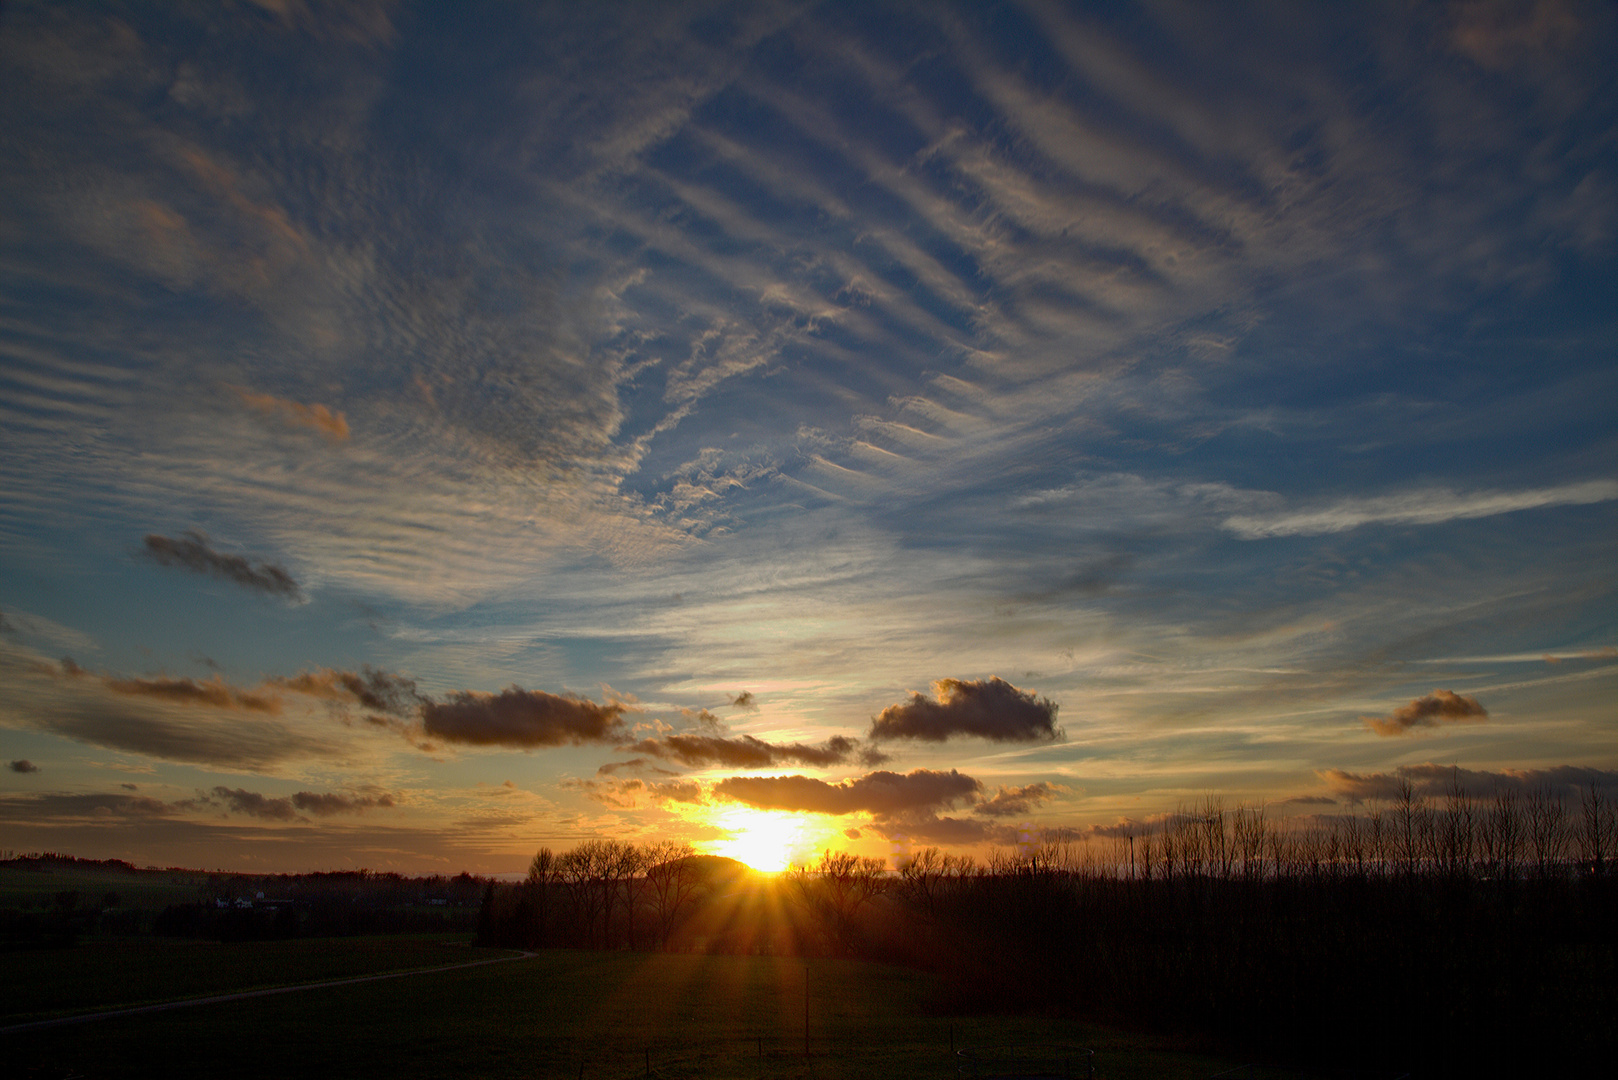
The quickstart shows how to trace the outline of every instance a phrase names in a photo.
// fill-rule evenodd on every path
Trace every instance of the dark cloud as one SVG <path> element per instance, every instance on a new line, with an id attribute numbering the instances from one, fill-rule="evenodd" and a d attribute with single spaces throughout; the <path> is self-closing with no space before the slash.
<path id="1" fill-rule="evenodd" d="M 948 807 L 981 791 L 980 781 L 953 770 L 946 772 L 918 769 L 903 775 L 884 770 L 835 784 L 801 775 L 770 777 L 728 777 L 713 786 L 714 797 L 766 809 L 794 810 L 836 815 L 864 812 L 880 817 L 890 817 L 910 812 Z"/>
<path id="2" fill-rule="evenodd" d="M 366 665 L 358 673 L 332 669 L 322 669 L 293 676 L 269 680 L 272 684 L 304 695 L 341 701 L 351 701 L 367 708 L 399 717 L 409 716 L 426 699 L 418 692 L 415 681 Z"/>
<path id="3" fill-rule="evenodd" d="M 1430 694 L 1412 701 L 1396 709 L 1386 717 L 1362 717 L 1365 724 L 1379 735 L 1388 736 L 1404 734 L 1416 727 L 1429 727 L 1458 722 L 1480 722 L 1488 717 L 1487 711 L 1475 698 L 1456 694 L 1449 690 L 1437 689 Z"/>
<path id="4" fill-rule="evenodd" d="M 129 791 L 138 791 L 138 785 L 126 782 L 119 785 L 122 788 Z"/>
<path id="5" fill-rule="evenodd" d="M 858 740 L 836 735 L 821 745 L 773 744 L 746 734 L 732 738 L 703 735 L 676 734 L 618 747 L 619 751 L 645 754 L 693 767 L 718 766 L 733 768 L 764 768 L 789 763 L 820 767 L 844 764 L 854 760 L 867 764 L 879 764 L 887 758 L 870 748 L 862 749 Z"/>
<path id="6" fill-rule="evenodd" d="M 993 796 L 979 803 L 974 809 L 975 813 L 995 817 L 1006 817 L 1026 815 L 1064 790 L 1047 782 L 1037 782 L 1019 787 L 999 787 Z"/>
<path id="7" fill-rule="evenodd" d="M 343 814 L 358 814 L 372 808 L 392 808 L 395 804 L 393 797 L 387 794 L 372 796 L 354 796 L 332 793 L 318 793 L 302 791 L 291 796 L 292 805 L 297 809 L 321 817 Z"/>
<path id="8" fill-rule="evenodd" d="M 1328 796 L 1312 795 L 1310 796 L 1296 796 L 1281 800 L 1277 805 L 1336 805 L 1337 799 Z"/>
<path id="9" fill-rule="evenodd" d="M 15 821 L 86 820 L 102 822 L 124 819 L 154 819 L 174 816 L 179 808 L 152 797 L 110 794 L 56 794 L 0 796 L 0 818 Z"/>
<path id="10" fill-rule="evenodd" d="M 1152 826 L 1147 823 L 1128 818 L 1122 818 L 1113 823 L 1104 825 L 1091 825 L 1090 830 L 1091 835 L 1108 838 L 1117 838 L 1138 837 L 1151 830 Z"/>
<path id="11" fill-rule="evenodd" d="M 681 774 L 673 770 L 664 769 L 651 764 L 644 758 L 635 758 L 628 761 L 620 762 L 611 762 L 601 765 L 597 770 L 597 775 L 611 776 L 621 771 L 640 772 L 668 776 L 676 776 Z"/>
<path id="12" fill-rule="evenodd" d="M 254 565 L 244 557 L 218 552 L 211 547 L 207 536 L 200 531 L 186 530 L 178 539 L 151 533 L 144 538 L 144 557 L 163 565 L 177 567 L 222 578 L 252 590 L 295 600 L 302 598 L 301 587 L 285 568 L 277 564 L 264 562 Z"/>
<path id="13" fill-rule="evenodd" d="M 878 827 L 889 840 L 900 840 L 914 844 L 967 845 L 982 843 L 1012 844 L 1017 842 L 1018 836 L 1015 826 L 986 822 L 973 819 L 941 816 L 928 812 L 906 814 L 879 820 Z"/>
<path id="14" fill-rule="evenodd" d="M 31 761 L 24 759 L 10 761 L 8 767 L 12 772 L 23 774 L 36 773 L 40 771 L 38 766 L 34 765 Z"/>
<path id="15" fill-rule="evenodd" d="M 276 798 L 238 788 L 233 789 L 217 785 L 211 792 L 212 799 L 223 803 L 234 813 L 271 820 L 286 821 L 296 819 L 297 813 L 290 799 L 284 797 Z"/>
<path id="16" fill-rule="evenodd" d="M 113 692 L 121 695 L 147 697 L 188 705 L 205 705 L 217 708 L 277 714 L 281 711 L 282 701 L 276 696 L 248 691 L 232 686 L 217 676 L 203 682 L 189 678 L 121 679 L 105 678 L 102 683 Z"/>
<path id="17" fill-rule="evenodd" d="M 886 707 L 874 720 L 869 737 L 874 740 L 909 738 L 939 743 L 956 735 L 978 737 L 997 742 L 1027 742 L 1059 739 L 1063 733 L 1054 725 L 1057 704 L 1021 690 L 996 676 L 986 680 L 941 679 L 934 684 L 935 700 L 913 692 L 910 701 Z"/>
<path id="18" fill-rule="evenodd" d="M 0 610 L 0 633 L 14 633 L 15 629 L 6 619 L 3 610 Z M 750 699 L 750 695 L 745 695 Z"/>
<path id="19" fill-rule="evenodd" d="M 391 795 L 359 796 L 301 791 L 289 797 L 272 797 L 238 788 L 216 786 L 205 801 L 223 803 L 233 813 L 275 821 L 287 821 L 295 819 L 300 811 L 323 817 L 345 814 L 358 814 L 372 808 L 395 806 Z"/>
<path id="20" fill-rule="evenodd" d="M 731 699 L 730 706 L 746 711 L 755 711 L 759 708 L 751 691 L 744 690 Z"/>
<path id="21" fill-rule="evenodd" d="M 627 707 L 617 701 L 601 705 L 586 699 L 526 690 L 514 684 L 498 694 L 463 691 L 451 695 L 445 702 L 426 701 L 421 708 L 426 734 L 454 743 L 525 748 L 609 741 L 623 736 L 622 714 Z"/>
<path id="22" fill-rule="evenodd" d="M 1489 798 L 1497 791 L 1513 791 L 1524 794 L 1540 790 L 1575 798 L 1581 789 L 1618 786 L 1618 771 L 1575 766 L 1561 766 L 1545 769 L 1473 770 L 1431 763 L 1398 767 L 1394 772 L 1359 774 L 1337 769 L 1322 770 L 1319 774 L 1339 797 L 1350 804 L 1370 800 L 1395 800 L 1407 783 L 1417 797 L 1440 798 L 1447 796 L 1458 786 L 1463 795 L 1473 798 Z"/>

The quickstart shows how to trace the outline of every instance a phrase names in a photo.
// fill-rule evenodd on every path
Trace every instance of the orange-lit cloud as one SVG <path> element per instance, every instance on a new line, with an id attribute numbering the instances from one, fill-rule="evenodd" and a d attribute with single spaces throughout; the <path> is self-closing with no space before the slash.
<path id="1" fill-rule="evenodd" d="M 233 686 L 216 676 L 204 682 L 188 678 L 120 679 L 106 678 L 102 680 L 107 689 L 122 695 L 147 697 L 188 705 L 210 706 L 221 709 L 279 714 L 283 704 L 278 696 L 244 690 Z"/>
<path id="2" fill-rule="evenodd" d="M 716 798 L 743 803 L 761 809 L 792 810 L 837 815 L 860 812 L 883 816 L 947 807 L 978 794 L 982 783 L 953 769 L 947 772 L 918 769 L 904 775 L 882 770 L 835 784 L 801 775 L 768 777 L 730 777 L 716 783 L 711 791 Z"/>
<path id="3" fill-rule="evenodd" d="M 1054 702 L 1019 689 L 997 676 L 986 680 L 941 679 L 934 684 L 935 700 L 914 692 L 909 701 L 887 707 L 874 719 L 869 736 L 872 740 L 906 738 L 939 743 L 954 736 L 973 736 L 997 742 L 1028 742 L 1060 739 L 1062 732 L 1054 723 L 1058 707 Z"/>
<path id="4" fill-rule="evenodd" d="M 673 801 L 698 804 L 704 800 L 701 786 L 694 781 L 679 780 L 661 781 L 648 781 L 636 778 L 620 780 L 614 779 L 605 781 L 577 780 L 564 782 L 563 786 L 576 788 L 595 801 L 617 808 L 632 809 L 647 801 L 656 802 Z"/>
<path id="5" fill-rule="evenodd" d="M 358 673 L 333 669 L 325 669 L 269 680 L 272 685 L 312 697 L 354 702 L 366 708 L 400 717 L 408 715 L 424 700 L 418 692 L 414 681 L 367 665 Z"/>
<path id="6" fill-rule="evenodd" d="M 1056 785 L 1044 782 L 1037 782 L 1019 787 L 999 787 L 993 796 L 979 803 L 974 809 L 975 813 L 995 817 L 1010 817 L 1026 815 L 1060 793 L 1063 789 Z"/>
<path id="7" fill-rule="evenodd" d="M 1396 709 L 1386 717 L 1361 717 L 1366 726 L 1380 735 L 1387 736 L 1402 735 L 1417 727 L 1431 727 L 1449 723 L 1466 722 L 1480 722 L 1488 718 L 1488 711 L 1474 698 L 1437 688 L 1430 694 L 1412 701 Z"/>
<path id="8" fill-rule="evenodd" d="M 259 413 L 274 417 L 289 425 L 308 428 L 320 432 L 333 442 L 343 442 L 349 438 L 350 430 L 344 413 L 334 410 L 323 404 L 305 404 L 288 399 L 253 392 L 241 387 L 230 386 L 248 407 Z"/>

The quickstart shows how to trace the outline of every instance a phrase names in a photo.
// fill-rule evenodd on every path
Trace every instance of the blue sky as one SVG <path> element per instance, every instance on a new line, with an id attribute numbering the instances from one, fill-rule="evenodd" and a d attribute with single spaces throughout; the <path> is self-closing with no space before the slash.
<path id="1" fill-rule="evenodd" d="M 1618 20 L 1609 4 L 313 4 L 261 2 L 219 6 L 10 4 L 0 16 L 0 717 L 0 835 L 5 847 L 245 869 L 520 870 L 535 848 L 599 836 L 688 839 L 714 849 L 778 811 L 800 849 L 938 842 L 980 852 L 1028 827 L 1080 837 L 1215 796 L 1297 814 L 1347 813 L 1400 777 L 1438 789 L 1440 770 L 1477 788 L 1617 782 L 1618 363 Z"/>

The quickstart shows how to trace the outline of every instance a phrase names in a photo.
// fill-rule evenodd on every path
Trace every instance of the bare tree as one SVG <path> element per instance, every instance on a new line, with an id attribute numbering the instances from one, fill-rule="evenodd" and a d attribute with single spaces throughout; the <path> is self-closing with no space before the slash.
<path id="1" fill-rule="evenodd" d="M 548 847 L 542 847 L 531 860 L 524 889 L 532 914 L 534 941 L 537 945 L 548 943 L 553 919 L 552 904 L 557 885 L 562 881 L 560 862 Z"/>
<path id="2" fill-rule="evenodd" d="M 1566 803 L 1561 795 L 1552 795 L 1548 788 L 1541 786 L 1530 792 L 1527 805 L 1529 842 L 1532 849 L 1536 875 L 1542 878 L 1549 876 L 1564 857 L 1568 841 L 1566 822 Z"/>
<path id="3" fill-rule="evenodd" d="M 852 954 L 854 941 L 854 919 L 859 909 L 882 889 L 884 866 L 881 860 L 826 850 L 813 870 L 803 868 L 793 874 L 791 880 L 801 901 L 828 925 L 838 951 L 846 955 Z"/>
<path id="4" fill-rule="evenodd" d="M 1515 875 L 1516 865 L 1523 839 L 1523 824 L 1518 808 L 1518 797 L 1515 789 L 1510 787 L 1503 788 L 1496 784 L 1492 800 L 1481 831 L 1480 842 L 1486 873 L 1497 878 L 1510 879 Z"/>
<path id="5" fill-rule="evenodd" d="M 1264 808 L 1260 806 L 1251 810 L 1241 807 L 1236 808 L 1232 819 L 1233 845 L 1240 861 L 1242 875 L 1245 880 L 1253 880 L 1263 875 L 1263 857 L 1266 825 Z"/>
<path id="6" fill-rule="evenodd" d="M 666 948 L 683 910 L 690 902 L 699 880 L 694 851 L 688 843 L 661 841 L 646 848 L 645 880 L 652 901 L 659 947 Z"/>
<path id="7" fill-rule="evenodd" d="M 1612 798 L 1604 794 L 1598 786 L 1592 783 L 1583 790 L 1580 801 L 1579 837 L 1582 860 L 1591 872 L 1598 876 L 1605 874 L 1607 860 L 1611 857 L 1615 827 L 1615 808 Z"/>

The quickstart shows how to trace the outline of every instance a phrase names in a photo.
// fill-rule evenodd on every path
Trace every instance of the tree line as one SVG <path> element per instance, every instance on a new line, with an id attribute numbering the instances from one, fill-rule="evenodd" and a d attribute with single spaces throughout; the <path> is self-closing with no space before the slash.
<path id="1" fill-rule="evenodd" d="M 1308 1064 L 1330 1063 L 1448 1075 L 1513 1066 L 1537 1073 L 1610 1053 L 1618 1044 L 1618 876 L 1614 873 L 1615 803 L 1596 788 L 1571 801 L 1548 791 L 1470 797 L 1458 787 L 1432 801 L 1407 786 L 1358 813 L 1285 821 L 1258 807 L 1228 807 L 1214 799 L 1152 822 L 995 852 L 981 860 L 924 847 L 890 870 L 881 861 L 835 852 L 772 879 L 723 872 L 724 861 L 692 855 L 687 847 L 595 840 L 558 855 L 542 849 L 523 883 L 488 885 L 478 929 L 485 943 L 539 947 L 690 949 L 856 957 L 922 966 L 936 974 L 933 1007 L 948 1012 L 1066 1011 L 1122 1025 L 1172 1031 L 1251 1054 L 1255 1047 Z"/>

